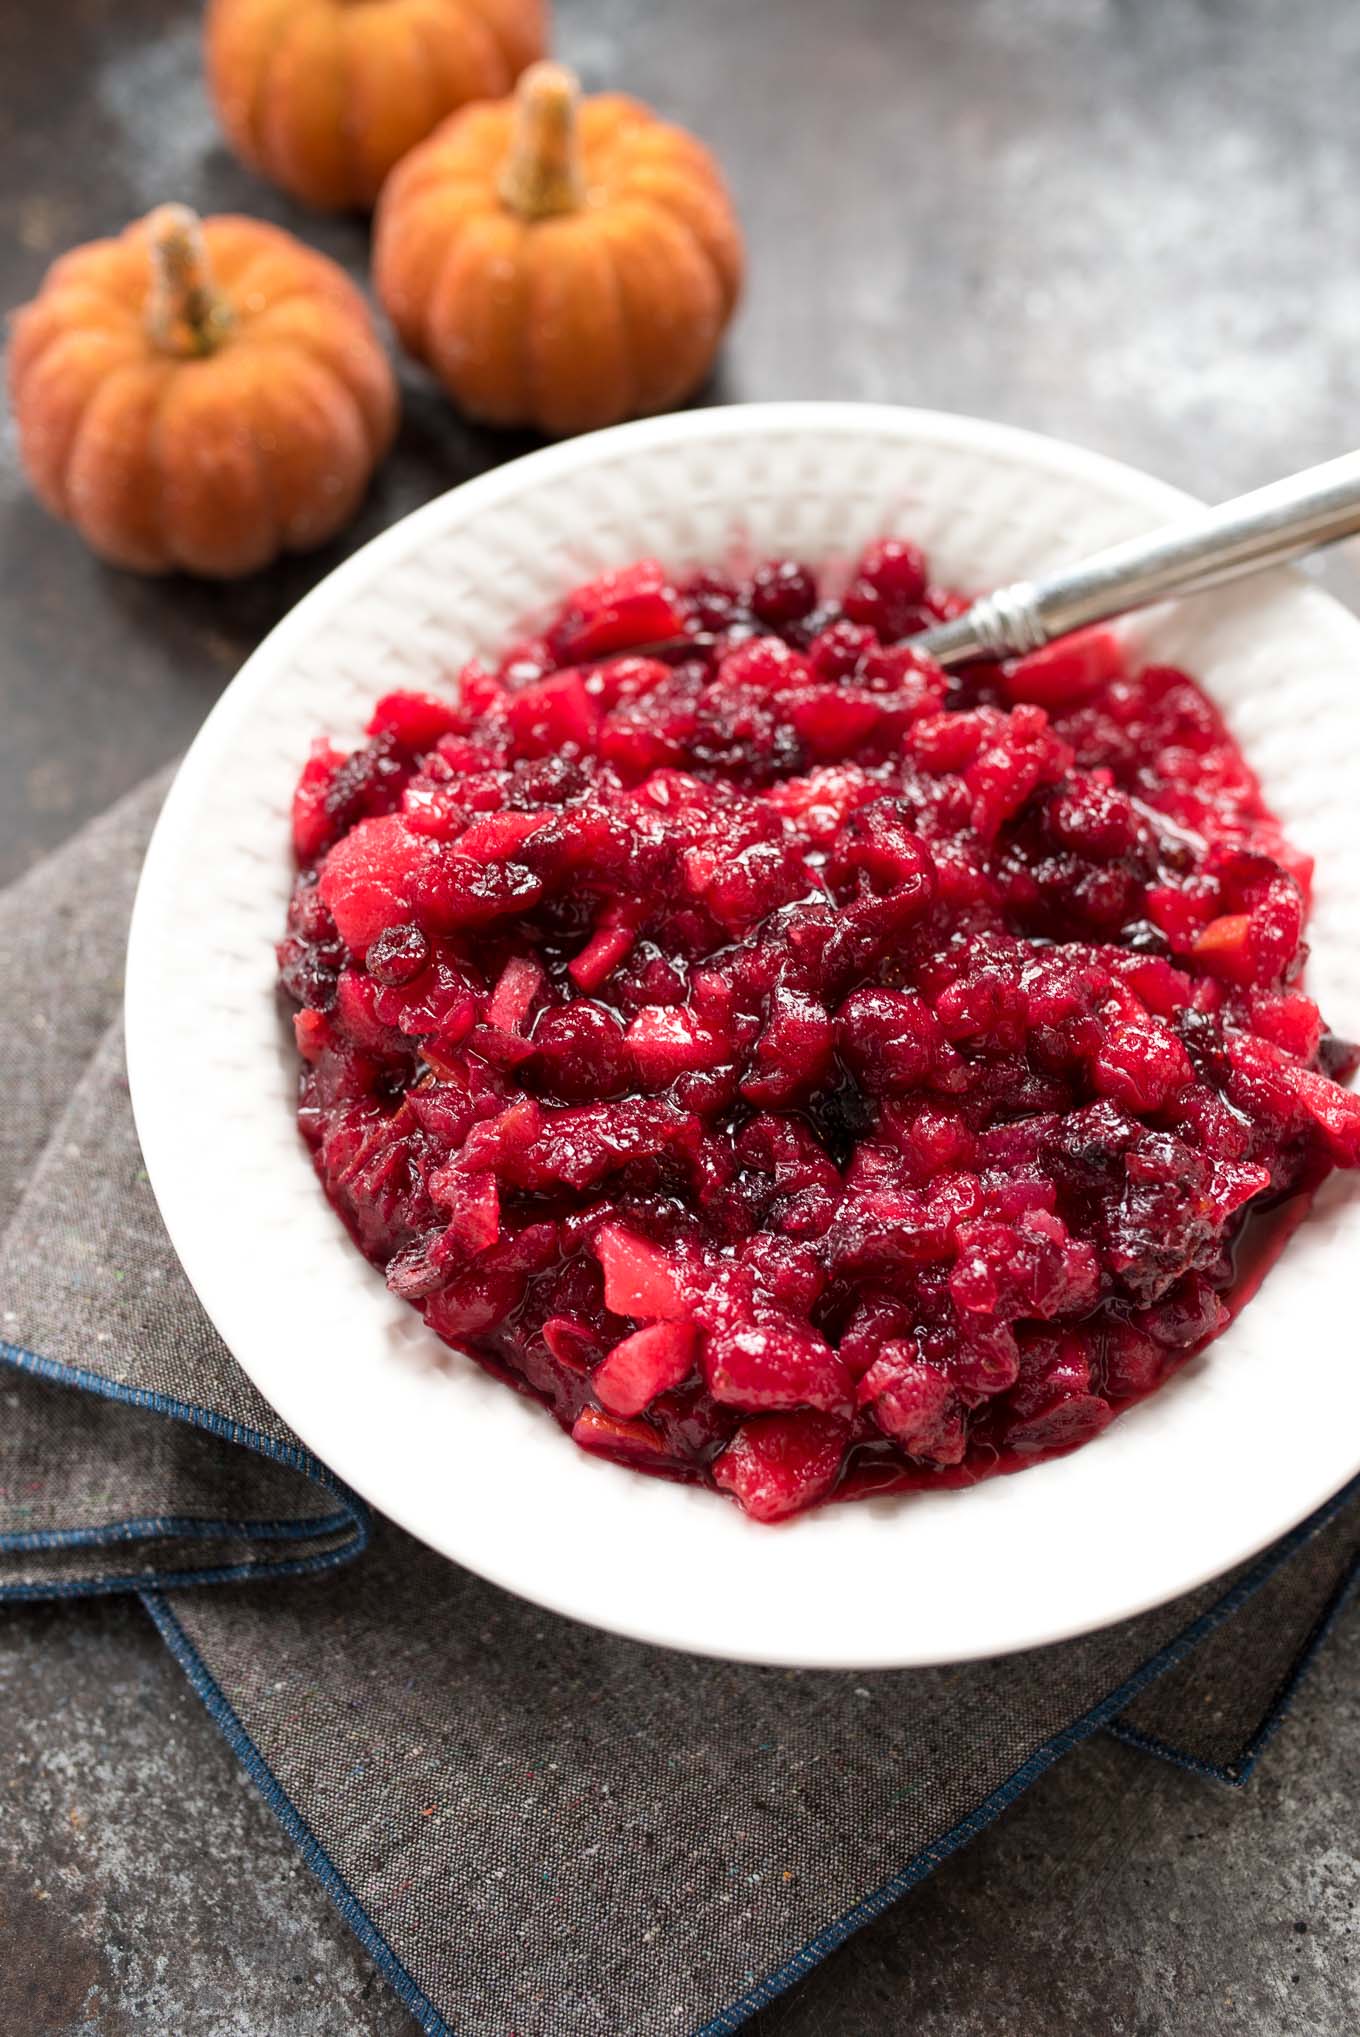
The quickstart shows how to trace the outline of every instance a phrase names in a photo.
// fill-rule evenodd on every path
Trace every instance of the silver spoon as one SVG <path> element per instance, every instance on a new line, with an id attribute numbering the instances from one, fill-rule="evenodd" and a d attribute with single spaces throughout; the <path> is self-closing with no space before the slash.
<path id="1" fill-rule="evenodd" d="M 911 643 L 949 669 L 979 657 L 992 658 L 1029 653 L 1070 632 L 1174 596 L 1197 593 L 1360 533 L 1360 452 L 1354 452 L 1115 546 L 1037 580 L 1016 582 L 979 599 L 963 615 L 911 638 Z"/>

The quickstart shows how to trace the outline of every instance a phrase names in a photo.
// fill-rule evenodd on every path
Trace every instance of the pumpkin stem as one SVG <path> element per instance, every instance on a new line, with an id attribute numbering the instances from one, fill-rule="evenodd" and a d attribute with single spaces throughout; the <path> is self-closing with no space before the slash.
<path id="1" fill-rule="evenodd" d="M 501 199 L 512 210 L 530 221 L 580 210 L 586 202 L 586 187 L 578 124 L 579 81 L 569 69 L 552 61 L 539 61 L 523 71 L 517 88 L 514 133 L 499 187 Z"/>
<path id="2" fill-rule="evenodd" d="M 152 212 L 146 222 L 152 268 L 152 284 L 146 307 L 146 326 L 154 345 L 180 358 L 209 356 L 227 337 L 234 321 L 230 305 L 214 286 L 197 215 L 185 205 L 167 204 Z"/>

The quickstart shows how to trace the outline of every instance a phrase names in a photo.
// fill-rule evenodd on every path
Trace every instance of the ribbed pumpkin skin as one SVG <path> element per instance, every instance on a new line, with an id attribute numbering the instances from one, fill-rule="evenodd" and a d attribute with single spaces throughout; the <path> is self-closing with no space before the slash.
<path id="1" fill-rule="evenodd" d="M 327 210 L 370 209 L 390 169 L 450 113 L 474 100 L 501 96 L 547 45 L 546 0 L 210 0 L 205 23 L 205 57 L 210 90 L 230 145 L 246 163 L 305 203 Z"/>
<path id="2" fill-rule="evenodd" d="M 202 222 L 203 243 L 218 291 L 234 312 L 235 324 L 219 349 L 203 358 L 181 358 L 160 350 L 145 327 L 152 268 L 147 222 L 137 222 L 119 237 L 82 246 L 53 264 L 36 298 L 13 318 L 8 382 L 24 466 L 38 497 L 110 563 L 149 573 L 180 569 L 211 577 L 234 577 L 327 541 L 354 516 L 377 462 L 389 448 L 398 418 L 395 380 L 362 298 L 338 266 L 277 228 L 242 217 L 220 216 Z"/>
<path id="3" fill-rule="evenodd" d="M 488 422 L 567 434 L 670 408 L 693 392 L 707 372 L 739 295 L 743 263 L 742 237 L 717 164 L 703 144 L 629 97 L 605 93 L 580 102 L 579 133 L 588 200 L 580 210 L 537 219 L 523 218 L 504 202 L 498 189 L 518 117 L 513 101 L 473 107 L 449 120 L 401 163 L 384 190 L 375 221 L 375 287 L 405 346 L 436 373 L 465 412 Z"/>

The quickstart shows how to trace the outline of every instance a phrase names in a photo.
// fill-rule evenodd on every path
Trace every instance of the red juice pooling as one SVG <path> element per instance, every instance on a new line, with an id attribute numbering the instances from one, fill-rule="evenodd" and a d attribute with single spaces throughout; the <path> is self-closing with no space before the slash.
<path id="1" fill-rule="evenodd" d="M 961 602 L 932 584 L 918 549 L 888 538 L 870 546 L 840 601 L 826 600 L 805 564 L 771 560 L 741 585 L 713 572 L 677 582 L 650 559 L 579 589 L 494 671 L 472 663 L 443 694 L 389 694 L 353 754 L 316 744 L 293 802 L 298 875 L 279 961 L 302 1057 L 299 1121 L 325 1189 L 359 1246 L 441 1337 L 546 1404 L 582 1447 L 653 1473 L 716 1485 L 765 1522 L 834 1496 L 964 1483 L 1084 1444 L 1228 1322 L 1234 1248 L 1246 1216 L 1360 1161 L 1360 1102 L 1338 1083 L 1354 1063 L 1300 988 L 1310 864 L 1287 842 L 1212 702 L 1181 670 L 1127 667 L 1115 637 L 1094 631 L 1017 661 L 946 677 L 910 640 Z"/>

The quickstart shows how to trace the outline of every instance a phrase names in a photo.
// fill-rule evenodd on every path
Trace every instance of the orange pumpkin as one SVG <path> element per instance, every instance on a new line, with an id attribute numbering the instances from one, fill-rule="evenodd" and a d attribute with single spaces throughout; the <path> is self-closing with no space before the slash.
<path id="1" fill-rule="evenodd" d="M 594 428 L 678 404 L 704 380 L 739 293 L 743 246 L 734 213 L 714 158 L 696 139 L 630 98 L 609 94 L 578 101 L 576 79 L 559 65 L 544 63 L 527 70 L 513 100 L 470 108 L 448 121 L 401 163 L 383 192 L 375 224 L 374 285 L 406 348 L 429 365 L 468 414 L 502 426 L 534 425 L 558 434 Z"/>
<path id="2" fill-rule="evenodd" d="M 473 100 L 502 95 L 547 45 L 546 0 L 211 0 L 204 29 L 208 82 L 225 132 L 241 159 L 303 201 L 325 209 L 370 208 L 391 168 L 447 115 Z"/>
<path id="3" fill-rule="evenodd" d="M 53 264 L 35 300 L 15 314 L 9 358 L 10 389 L 24 466 L 40 499 L 111 563 L 151 573 L 175 569 L 228 578 L 258 569 L 283 551 L 305 551 L 326 541 L 351 519 L 396 428 L 396 383 L 362 297 L 339 267 L 276 227 L 228 215 L 203 221 L 181 206 L 164 206 L 116 238 L 80 247 Z"/>

